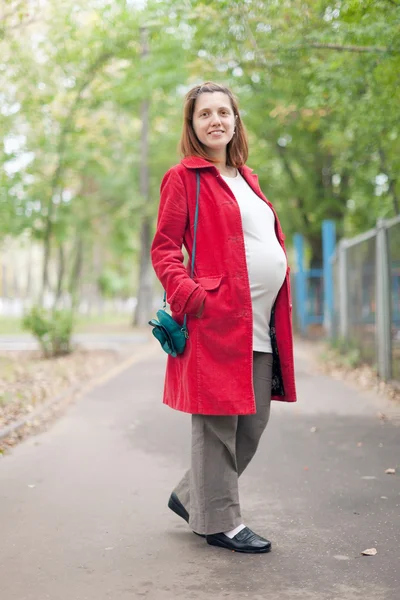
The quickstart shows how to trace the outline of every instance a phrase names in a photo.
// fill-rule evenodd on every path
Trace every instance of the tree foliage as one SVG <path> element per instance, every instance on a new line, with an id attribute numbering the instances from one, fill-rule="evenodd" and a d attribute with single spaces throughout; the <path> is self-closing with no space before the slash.
<path id="1" fill-rule="evenodd" d="M 0 152 L 0 239 L 26 232 L 43 243 L 48 263 L 57 262 L 57 277 L 44 269 L 44 286 L 60 293 L 90 284 L 109 294 L 114 290 L 127 295 L 134 291 L 140 248 L 140 225 L 143 218 L 155 219 L 161 175 L 179 159 L 176 148 L 180 132 L 182 97 L 191 85 L 209 79 L 230 85 L 238 97 L 250 140 L 250 165 L 258 172 L 263 190 L 278 208 L 286 233 L 303 232 L 310 242 L 314 263 L 320 260 L 320 231 L 322 219 L 335 218 L 340 234 L 353 235 L 373 225 L 378 217 L 390 217 L 400 211 L 400 134 L 399 130 L 400 4 L 395 0 L 342 1 L 287 0 L 149 0 L 144 6 L 124 0 L 88 0 L 33 2 L 8 0 L 0 17 L 0 128 L 4 142 Z M 142 198 L 139 187 L 141 107 L 145 100 L 150 105 L 149 161 L 150 183 L 149 200 Z M 150 51 L 142 56 L 142 32 L 146 30 Z"/>

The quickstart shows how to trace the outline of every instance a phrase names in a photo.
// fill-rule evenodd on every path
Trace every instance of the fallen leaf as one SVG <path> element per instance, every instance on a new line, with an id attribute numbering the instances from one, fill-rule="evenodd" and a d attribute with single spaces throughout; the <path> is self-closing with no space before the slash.
<path id="1" fill-rule="evenodd" d="M 395 474 L 396 472 L 397 471 L 393 468 L 389 468 L 385 470 L 385 474 Z"/>
<path id="2" fill-rule="evenodd" d="M 377 552 L 376 548 L 369 548 L 371 549 L 367 549 L 360 553 L 363 555 L 370 556 L 374 556 L 378 553 Z"/>

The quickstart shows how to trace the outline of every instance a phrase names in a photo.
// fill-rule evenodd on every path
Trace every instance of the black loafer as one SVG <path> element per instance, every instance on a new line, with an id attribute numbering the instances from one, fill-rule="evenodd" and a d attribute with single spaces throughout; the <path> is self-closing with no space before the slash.
<path id="1" fill-rule="evenodd" d="M 231 539 L 223 533 L 219 533 L 210 535 L 206 535 L 206 540 L 208 544 L 228 549 L 232 551 L 247 553 L 268 553 L 271 549 L 271 542 L 259 536 L 247 527 L 246 527 Z"/>
<path id="2" fill-rule="evenodd" d="M 173 492 L 170 497 L 168 503 L 168 507 L 176 514 L 182 518 L 189 524 L 189 514 L 175 493 Z M 197 535 L 201 537 L 206 537 L 205 535 L 194 532 Z"/>
<path id="3" fill-rule="evenodd" d="M 182 518 L 188 523 L 189 521 L 189 514 L 184 507 L 175 493 L 173 492 L 170 497 L 168 503 L 168 507 L 175 513 Z"/>

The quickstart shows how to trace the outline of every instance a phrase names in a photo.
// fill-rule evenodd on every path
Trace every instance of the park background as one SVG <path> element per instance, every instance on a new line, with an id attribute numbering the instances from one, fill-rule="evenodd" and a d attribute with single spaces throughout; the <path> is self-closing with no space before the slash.
<path id="1" fill-rule="evenodd" d="M 149 253 L 158 207 L 160 182 L 165 171 L 179 160 L 177 146 L 180 135 L 184 94 L 194 85 L 210 79 L 230 86 L 239 99 L 242 117 L 249 133 L 250 154 L 248 163 L 259 176 L 261 187 L 280 215 L 292 266 L 295 326 L 305 334 L 330 337 L 341 353 L 350 352 L 350 365 L 366 360 L 386 379 L 400 378 L 400 184 L 400 2 L 396 0 L 343 1 L 165 0 L 143 2 L 124 0 L 4 0 L 0 8 L 0 127 L 3 143 L 0 149 L 0 334 L 21 332 L 22 317 L 37 306 L 56 311 L 58 334 L 67 336 L 85 323 L 112 323 L 125 329 L 145 326 L 155 307 L 160 306 L 162 291 L 152 272 Z M 324 305 L 322 228 L 325 221 L 333 223 L 338 244 L 330 258 L 334 305 L 328 319 Z M 295 236 L 302 236 L 302 266 L 293 246 Z M 41 329 L 40 311 L 30 319 L 30 330 Z M 346 241 L 361 235 L 349 250 Z"/>

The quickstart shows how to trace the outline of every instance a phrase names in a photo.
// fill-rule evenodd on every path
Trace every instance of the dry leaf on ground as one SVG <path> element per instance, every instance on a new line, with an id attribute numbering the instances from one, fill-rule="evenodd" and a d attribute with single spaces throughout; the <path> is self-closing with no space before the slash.
<path id="1" fill-rule="evenodd" d="M 360 553 L 363 555 L 370 556 L 374 556 L 378 553 L 377 552 L 376 548 L 369 548 L 371 549 L 367 549 Z"/>
<path id="2" fill-rule="evenodd" d="M 106 370 L 117 363 L 121 359 L 117 352 L 109 350 L 85 350 L 79 349 L 68 355 L 52 359 L 44 359 L 38 352 L 16 351 L 5 351 L 0 353 L 0 430 L 26 417 L 39 408 L 47 401 L 61 395 L 76 384 L 83 384 Z M 31 431 L 46 421 L 46 415 L 41 415 L 40 418 L 33 418 L 22 431 L 0 442 L 0 453 L 24 437 Z"/>

